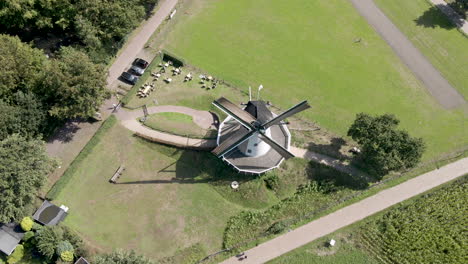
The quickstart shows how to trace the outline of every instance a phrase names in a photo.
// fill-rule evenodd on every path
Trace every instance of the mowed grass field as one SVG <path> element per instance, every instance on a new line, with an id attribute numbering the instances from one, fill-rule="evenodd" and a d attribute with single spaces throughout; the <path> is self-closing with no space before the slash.
<path id="1" fill-rule="evenodd" d="M 375 0 L 377 4 L 392 21 L 413 43 L 431 62 L 454 87 L 467 99 L 468 95 L 468 37 L 459 32 L 456 27 L 452 24 L 444 14 L 426 0 L 414 0 L 410 1 L 400 0 Z"/>
<path id="2" fill-rule="evenodd" d="M 64 223 L 77 231 L 92 245 L 98 250 L 111 251 L 116 248 L 134 249 L 138 252 L 155 259 L 174 255 L 176 251 L 196 245 L 202 245 L 202 249 L 207 252 L 218 250 L 221 246 L 224 229 L 228 218 L 241 210 L 242 207 L 223 198 L 217 191 L 203 180 L 208 174 L 203 171 L 205 164 L 202 156 L 194 152 L 185 152 L 151 143 L 138 138 L 118 123 L 114 127 L 110 128 L 105 137 L 85 159 L 55 201 L 56 204 L 66 204 L 71 210 Z M 127 168 L 116 185 L 108 181 L 121 164 Z"/>
<path id="3" fill-rule="evenodd" d="M 232 83 L 240 88 L 255 87 L 264 84 L 261 97 L 283 108 L 289 107 L 301 100 L 308 99 L 313 108 L 300 114 L 337 134 L 344 135 L 358 112 L 365 112 L 374 114 L 393 113 L 401 120 L 401 127 L 408 130 L 413 136 L 423 137 L 428 147 L 423 159 L 428 160 L 467 145 L 468 141 L 466 108 L 449 111 L 440 107 L 422 85 L 398 58 L 389 47 L 346 0 L 314 1 L 301 0 L 279 1 L 258 0 L 254 1 L 246 0 L 204 1 L 198 0 L 185 3 L 164 44 L 165 48 L 182 57 L 190 63 Z M 229 98 L 231 94 L 223 94 Z M 355 44 L 356 39 L 362 40 Z"/>

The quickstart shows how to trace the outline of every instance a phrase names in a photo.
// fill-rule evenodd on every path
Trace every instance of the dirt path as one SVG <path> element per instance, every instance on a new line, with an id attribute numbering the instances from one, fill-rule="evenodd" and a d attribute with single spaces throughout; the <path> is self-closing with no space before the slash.
<path id="1" fill-rule="evenodd" d="M 101 122 L 89 123 L 90 122 L 75 120 L 77 121 L 69 121 L 50 138 L 46 141 L 46 150 L 49 156 L 58 158 L 61 164 L 48 178 L 48 182 L 43 189 L 48 190 L 59 178 L 87 143 L 100 127 Z M 143 25 L 141 30 L 131 39 L 124 49 L 119 55 L 109 69 L 109 76 L 107 80 L 109 89 L 111 83 L 115 81 L 124 69 L 133 61 L 136 56 L 143 48 L 146 42 L 159 25 L 168 15 L 177 2 L 177 0 L 160 1 L 160 6 L 154 15 Z M 111 113 L 113 109 L 113 104 L 118 103 L 114 97 L 104 103 L 99 110 L 105 120 Z"/>
<path id="2" fill-rule="evenodd" d="M 429 92 L 444 108 L 451 109 L 458 107 L 466 103 L 464 99 L 434 67 L 421 53 L 375 4 L 373 0 L 350 0 L 357 10 L 391 47 L 395 52 L 408 67 L 423 83 Z"/>
<path id="3" fill-rule="evenodd" d="M 443 0 L 430 0 L 433 4 L 443 12 L 461 31 L 468 35 L 468 22 L 464 19 L 458 14 Z"/>
<path id="4" fill-rule="evenodd" d="M 396 204 L 464 175 L 468 173 L 468 157 L 455 162 L 407 181 L 394 187 L 384 190 L 370 197 L 325 216 L 287 233 L 276 238 L 261 244 L 245 252 L 248 258 L 240 262 L 235 256 L 221 263 L 227 264 L 232 263 L 264 263 L 297 248 L 346 226 L 356 222 Z"/>

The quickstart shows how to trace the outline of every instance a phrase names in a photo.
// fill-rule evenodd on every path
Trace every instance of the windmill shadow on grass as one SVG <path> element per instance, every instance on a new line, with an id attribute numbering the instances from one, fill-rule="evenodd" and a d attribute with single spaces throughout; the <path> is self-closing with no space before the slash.
<path id="1" fill-rule="evenodd" d="M 463 19 L 452 10 L 447 10 L 446 13 L 453 13 L 449 20 L 446 14 L 445 14 L 439 9 L 447 9 L 447 6 L 441 5 L 435 5 L 437 6 L 432 6 L 421 15 L 421 16 L 414 20 L 414 21 L 418 26 L 422 26 L 428 28 L 434 28 L 438 27 L 449 30 L 457 27 L 463 25 Z"/>
<path id="2" fill-rule="evenodd" d="M 245 182 L 254 178 L 256 176 L 240 174 L 215 156 L 208 152 L 202 151 L 185 150 L 172 148 L 166 148 L 169 149 L 173 149 L 172 153 L 168 152 L 167 155 L 176 158 L 176 161 L 155 172 L 155 180 L 149 180 L 121 182 L 117 184 L 171 184 L 175 183 L 182 184 L 195 184 L 200 183 L 223 184 L 230 184 L 232 181 Z M 167 173 L 176 175 L 170 179 L 156 179 L 161 174 L 165 174 Z"/>

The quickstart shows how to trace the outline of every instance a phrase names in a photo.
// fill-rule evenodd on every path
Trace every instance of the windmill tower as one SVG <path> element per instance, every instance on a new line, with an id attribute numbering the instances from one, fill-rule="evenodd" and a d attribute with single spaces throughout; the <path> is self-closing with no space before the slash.
<path id="1" fill-rule="evenodd" d="M 220 99 L 214 101 L 213 104 L 229 116 L 221 123 L 218 133 L 217 142 L 218 146 L 211 152 L 224 160 L 241 172 L 257 174 L 262 173 L 275 168 L 279 166 L 283 160 L 294 156 L 289 150 L 291 136 L 287 127 L 283 120 L 310 107 L 306 100 L 300 103 L 281 114 L 277 115 L 269 110 L 265 102 L 260 100 L 248 102 L 243 110 L 222 96 Z"/>

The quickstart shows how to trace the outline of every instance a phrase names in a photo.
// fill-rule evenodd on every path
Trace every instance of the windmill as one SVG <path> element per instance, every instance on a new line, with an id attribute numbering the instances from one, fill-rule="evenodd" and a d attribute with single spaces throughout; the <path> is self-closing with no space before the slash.
<path id="1" fill-rule="evenodd" d="M 215 155 L 224 160 L 241 172 L 257 174 L 265 172 L 279 166 L 283 160 L 294 156 L 289 150 L 291 136 L 287 127 L 283 120 L 310 107 L 306 100 L 278 115 L 275 114 L 269 110 L 267 104 L 263 101 L 259 100 L 255 101 L 249 101 L 243 110 L 239 107 L 225 98 L 222 97 L 212 103 L 229 116 L 220 124 L 217 141 L 218 146 L 211 152 Z"/>

